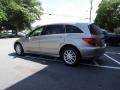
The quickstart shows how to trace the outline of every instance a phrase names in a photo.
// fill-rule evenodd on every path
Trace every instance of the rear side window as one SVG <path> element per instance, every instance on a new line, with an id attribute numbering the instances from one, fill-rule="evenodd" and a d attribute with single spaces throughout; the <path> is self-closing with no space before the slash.
<path id="1" fill-rule="evenodd" d="M 65 32 L 64 27 L 63 25 L 47 25 L 49 26 L 45 26 L 45 28 L 42 33 L 42 35 L 57 34 L 60 34 Z"/>
<path id="2" fill-rule="evenodd" d="M 91 34 L 95 35 L 99 35 L 103 33 L 102 32 L 101 28 L 94 24 L 90 24 L 89 27 L 89 31 L 90 29 Z"/>
<path id="3" fill-rule="evenodd" d="M 66 33 L 83 33 L 78 27 L 70 25 L 65 25 L 66 29 Z"/>

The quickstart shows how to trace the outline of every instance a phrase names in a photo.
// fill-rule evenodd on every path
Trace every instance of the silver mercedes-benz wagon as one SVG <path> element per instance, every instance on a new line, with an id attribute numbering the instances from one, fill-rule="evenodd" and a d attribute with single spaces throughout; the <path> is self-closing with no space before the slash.
<path id="1" fill-rule="evenodd" d="M 42 25 L 38 27 L 34 30 L 32 31 L 24 37 L 23 37 L 15 42 L 14 44 L 14 48 L 17 54 L 20 55 L 24 55 L 24 53 L 31 53 L 48 55 L 57 57 L 61 57 L 67 65 L 76 65 L 81 59 L 96 58 L 100 57 L 105 51 L 106 46 L 104 43 L 104 41 L 102 33 L 100 29 L 97 25 L 93 24 L 85 23 L 79 23 L 75 22 L 77 23 L 62 23 L 50 24 Z"/>

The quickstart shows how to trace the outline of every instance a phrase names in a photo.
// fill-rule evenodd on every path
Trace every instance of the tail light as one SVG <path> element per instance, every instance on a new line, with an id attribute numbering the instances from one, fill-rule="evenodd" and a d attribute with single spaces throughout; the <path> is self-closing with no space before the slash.
<path id="1" fill-rule="evenodd" d="M 91 45 L 95 46 L 96 44 L 96 39 L 94 38 L 82 38 L 85 42 Z"/>

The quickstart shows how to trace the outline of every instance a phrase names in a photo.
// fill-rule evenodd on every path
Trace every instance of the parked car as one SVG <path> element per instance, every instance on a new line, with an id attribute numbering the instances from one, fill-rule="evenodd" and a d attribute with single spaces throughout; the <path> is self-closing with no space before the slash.
<path id="1" fill-rule="evenodd" d="M 22 32 L 18 32 L 17 35 L 19 37 L 23 37 L 27 34 L 26 33 Z"/>
<path id="2" fill-rule="evenodd" d="M 107 45 L 119 45 L 120 43 L 120 35 L 114 34 L 116 33 L 111 33 L 105 30 L 102 30 L 103 34 L 104 34 L 105 42 Z"/>
<path id="3" fill-rule="evenodd" d="M 7 31 L 2 31 L 0 34 L 0 38 L 11 38 L 15 37 L 15 34 L 11 32 L 13 31 L 9 30 Z"/>
<path id="4" fill-rule="evenodd" d="M 60 23 L 56 24 L 51 24 L 39 26 L 39 27 L 32 31 L 24 37 L 22 38 L 17 40 L 14 44 L 14 48 L 17 54 L 20 55 L 24 55 L 24 53 L 29 53 L 42 54 L 49 55 L 57 57 L 61 57 L 67 65 L 71 65 L 72 66 L 78 64 L 78 63 L 81 59 L 96 58 L 100 57 L 105 51 L 105 47 L 106 47 L 103 40 L 103 36 L 101 31 L 99 27 L 94 24 L 82 23 Z"/>
<path id="5" fill-rule="evenodd" d="M 12 33 L 12 31 L 2 31 L 0 34 L 0 38 L 12 38 L 19 37 L 23 37 L 27 34 L 24 32 L 18 32 L 17 35 L 17 37 L 15 33 Z"/>

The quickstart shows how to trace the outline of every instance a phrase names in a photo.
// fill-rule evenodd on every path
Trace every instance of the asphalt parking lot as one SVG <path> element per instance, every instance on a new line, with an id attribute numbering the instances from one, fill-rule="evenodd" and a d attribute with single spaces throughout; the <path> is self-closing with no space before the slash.
<path id="1" fill-rule="evenodd" d="M 71 67 L 64 65 L 64 63 L 58 58 L 51 57 L 47 56 L 39 55 L 28 54 L 23 57 L 17 56 L 14 51 L 13 46 L 13 44 L 16 39 L 0 39 L 0 90 L 120 90 L 120 48 L 119 46 L 115 47 L 107 47 L 107 50 L 105 54 L 98 59 L 94 60 L 91 60 L 81 61 L 80 65 L 76 67 Z"/>

